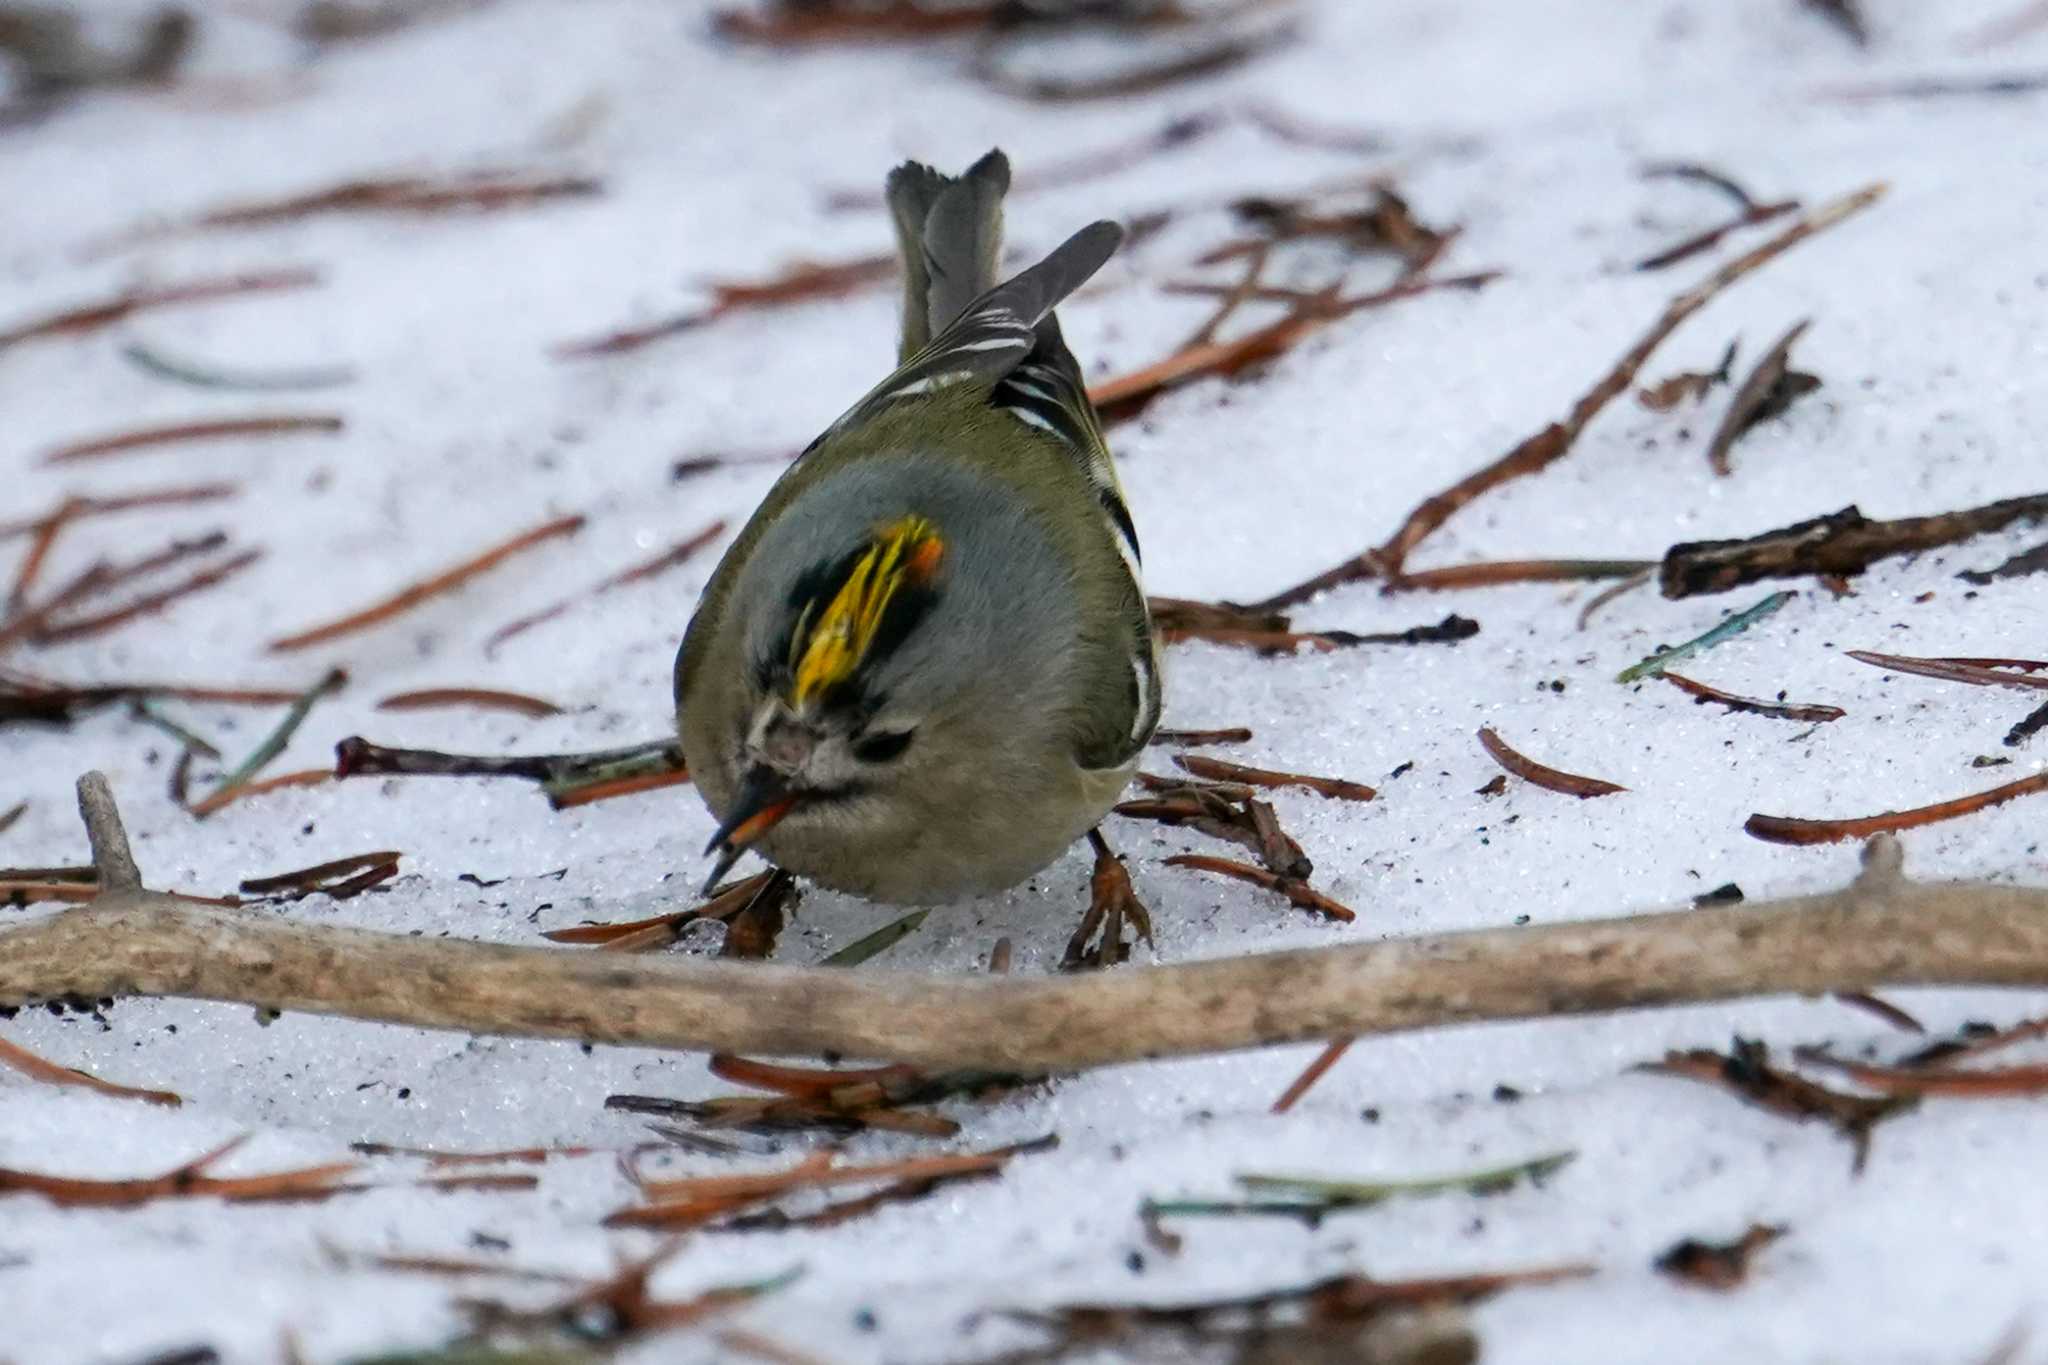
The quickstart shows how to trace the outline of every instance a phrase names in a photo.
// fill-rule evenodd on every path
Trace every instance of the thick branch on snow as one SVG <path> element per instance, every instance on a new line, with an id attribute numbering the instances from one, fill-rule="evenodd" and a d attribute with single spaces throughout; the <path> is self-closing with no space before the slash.
<path id="1" fill-rule="evenodd" d="M 188 997 L 472 1032 L 751 1054 L 840 1054 L 915 1064 L 1031 1073 L 1472 1022 L 1590 1013 L 1760 995 L 1844 992 L 1907 984 L 2048 986 L 2048 889 L 1905 880 L 1895 840 L 1872 840 L 1861 876 L 1840 891 L 1726 907 L 1461 933 L 1058 978 L 949 977 L 728 962 L 625 959 L 613 954 L 429 939 L 285 921 L 269 914 L 214 909 L 142 889 L 103 778 L 88 773 L 79 790 L 105 892 L 94 902 L 0 933 L 0 1005 L 66 995 Z"/>

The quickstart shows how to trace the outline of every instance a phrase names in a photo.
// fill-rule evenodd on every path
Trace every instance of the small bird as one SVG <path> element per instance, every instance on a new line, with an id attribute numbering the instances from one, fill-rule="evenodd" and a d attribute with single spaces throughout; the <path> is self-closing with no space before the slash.
<path id="1" fill-rule="evenodd" d="M 993 150 L 956 178 L 909 161 L 886 180 L 905 278 L 899 367 L 813 441 L 770 491 L 711 576 L 684 637 L 674 670 L 678 722 L 686 763 L 717 823 L 713 884 L 751 847 L 786 872 L 884 903 L 932 904 L 1018 885 L 1085 834 L 1095 847 L 1094 903 L 1068 954 L 1077 961 L 1097 923 L 1108 921 L 1098 962 L 1121 954 L 1121 916 L 1149 937 L 1144 911 L 1096 827 L 1126 786 L 1160 715 L 1159 654 L 1140 580 L 1138 542 L 1096 414 L 1052 310 L 1105 264 L 1123 238 L 1114 222 L 1089 224 L 1032 267 L 997 283 L 1008 160 Z"/>

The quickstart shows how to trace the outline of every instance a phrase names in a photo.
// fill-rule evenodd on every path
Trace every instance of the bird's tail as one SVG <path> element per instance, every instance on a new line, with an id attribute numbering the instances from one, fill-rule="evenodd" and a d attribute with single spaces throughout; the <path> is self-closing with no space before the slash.
<path id="1" fill-rule="evenodd" d="M 957 318 L 978 297 L 996 285 L 1002 237 L 1002 201 L 1010 182 L 1010 166 L 1002 151 L 993 149 L 956 178 L 914 161 L 898 166 L 888 177 L 885 195 L 895 223 L 904 275 L 904 299 L 900 359 L 908 360 Z"/>

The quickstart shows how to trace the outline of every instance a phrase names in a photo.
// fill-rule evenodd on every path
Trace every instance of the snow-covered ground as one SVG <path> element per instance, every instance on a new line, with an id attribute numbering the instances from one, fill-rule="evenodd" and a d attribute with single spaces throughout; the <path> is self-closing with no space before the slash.
<path id="1" fill-rule="evenodd" d="M 1013 199 L 1013 241 L 1041 249 L 1091 217 L 1183 208 L 1062 315 L 1090 373 L 1122 373 L 1167 354 L 1210 308 L 1157 287 L 1238 228 L 1213 204 L 1385 171 L 1427 222 L 1464 227 L 1443 268 L 1505 270 L 1482 294 L 1436 294 L 1340 321 L 1248 383 L 1181 389 L 1115 434 L 1155 593 L 1255 598 L 1384 538 L 1411 505 L 1558 416 L 1714 256 L 1648 275 L 1628 265 L 1726 214 L 1712 191 L 1638 176 L 1646 160 L 1697 160 L 1810 204 L 1882 178 L 1888 199 L 1764 269 L 1684 326 L 1646 373 L 1709 368 L 1739 334 L 1746 364 L 1795 320 L 1815 319 L 1795 358 L 1826 386 L 1737 445 L 1733 478 L 1714 478 L 1701 448 L 1722 403 L 1664 416 L 1618 401 L 1561 466 L 1487 497 L 1428 543 L 1415 566 L 1542 555 L 1656 557 L 1673 541 L 1752 533 L 1854 502 L 1873 517 L 1940 511 L 2041 490 L 2047 468 L 2047 96 L 1848 102 L 1831 92 L 1876 77 L 2028 71 L 2048 63 L 2048 31 L 1981 53 L 1968 40 L 2015 0 L 1871 0 L 1868 51 L 1793 1 L 1309 4 L 1300 41 L 1231 72 L 1116 101 L 1037 106 L 978 86 L 946 43 L 772 52 L 712 40 L 698 7 L 653 0 L 505 0 L 310 62 L 266 15 L 286 4 L 210 4 L 186 92 L 101 96 L 0 138 L 0 327 L 137 283 L 306 263 L 320 287 L 150 313 L 114 330 L 0 353 L 0 522 L 86 494 L 229 478 L 239 501 L 74 526 L 44 580 L 219 526 L 267 553 L 244 577 L 117 634 L 4 660 L 75 680 L 148 677 L 299 688 L 336 663 L 352 675 L 270 771 L 321 765 L 339 736 L 495 752 L 596 748 L 658 735 L 670 721 L 669 664 L 712 554 L 483 652 L 492 629 L 723 517 L 735 529 L 774 476 L 763 464 L 670 479 L 679 456 L 797 448 L 885 370 L 894 345 L 889 291 L 729 319 L 625 356 L 563 364 L 550 347 L 698 302 L 702 284 L 884 249 L 882 216 L 824 207 L 909 154 L 954 166 L 999 143 L 1023 172 L 1147 134 L 1175 116 L 1264 106 L 1385 136 L 1377 157 L 1283 144 L 1246 119 L 1112 175 Z M 1735 1035 L 1895 1050 L 1900 1035 L 1842 1004 L 1770 1000 L 1597 1019 L 1449 1030 L 1362 1043 L 1288 1116 L 1267 1109 L 1313 1048 L 1111 1069 L 953 1113 L 964 1150 L 1056 1132 L 1059 1150 L 828 1231 L 696 1235 L 655 1280 L 667 1297 L 806 1268 L 796 1283 L 723 1317 L 831 1362 L 968 1360 L 1040 1339 L 999 1308 L 1234 1295 L 1350 1270 L 1390 1278 L 1586 1260 L 1596 1277 L 1498 1296 L 1474 1313 L 1487 1361 L 1974 1361 L 2048 1308 L 2048 1203 L 2037 1100 L 1937 1101 L 1882 1126 L 1860 1179 L 1841 1139 L 1631 1065 Z M 2026 528 L 1874 570 L 1843 600 L 1817 587 L 1689 671 L 1730 691 L 1841 705 L 1847 718 L 1815 729 L 1695 705 L 1673 687 L 1612 676 L 1769 590 L 1671 602 L 1639 590 L 1575 627 L 1590 588 L 1539 586 L 1389 598 L 1355 586 L 1304 609 L 1305 625 L 1394 630 L 1459 611 L 1483 626 L 1464 644 L 1271 658 L 1200 644 L 1171 651 L 1167 724 L 1253 728 L 1226 756 L 1376 784 L 1370 805 L 1281 792 L 1274 802 L 1356 924 L 1311 923 L 1264 893 L 1160 865 L 1191 842 L 1143 824 L 1116 829 L 1168 961 L 1666 906 L 1733 880 L 1753 898 L 1839 885 L 1854 847 L 1777 848 L 1742 833 L 1747 814 L 1860 815 L 1969 793 L 2043 768 L 2043 747 L 2001 748 L 2024 696 L 1880 673 L 1841 651 L 2038 656 L 2048 632 L 2048 578 L 1960 583 L 2041 538 Z M 608 1152 L 547 1162 L 536 1192 L 386 1190 L 311 1204 L 60 1211 L 31 1195 L 0 1196 L 0 1360 L 113 1362 L 204 1343 L 234 1362 L 278 1359 L 285 1333 L 315 1362 L 448 1340 L 465 1293 L 543 1302 L 554 1290 L 360 1268 L 332 1251 L 476 1256 L 596 1275 L 654 1240 L 598 1226 L 633 1194 L 610 1154 L 647 1136 L 607 1093 L 723 1094 L 698 1057 L 451 1035 L 197 1004 L 121 1001 L 103 1019 L 29 1011 L 1 1026 L 10 1041 L 116 1080 L 182 1092 L 175 1112 L 0 1076 L 0 1166 L 85 1175 L 143 1175 L 250 1132 L 225 1174 L 342 1158 L 356 1140 L 451 1148 L 590 1143 Z M 278 911 L 312 921 L 533 943 L 539 929 L 675 909 L 699 876 L 709 818 L 686 787 L 555 813 L 523 783 L 358 780 L 251 799 L 199 823 L 165 797 L 172 742 L 111 707 L 67 729 L 0 728 L 2 864 L 82 861 L 70 784 L 89 766 L 110 774 L 153 885 L 201 891 L 371 848 L 403 849 L 402 876 L 382 893 Z M 139 224 L 372 175 L 511 167 L 595 173 L 602 197 L 484 217 L 340 217 L 86 251 Z M 1177 1258 L 1145 1245 L 1136 1211 L 1145 1197 L 1228 1192 L 1244 1169 L 1399 1178 L 1567 1150 L 1578 1160 L 1536 1188 L 1395 1203 L 1325 1221 L 1186 1221 Z M 1022 889 L 940 911 L 871 970 L 975 971 L 1005 934 L 1024 973 L 1050 970 L 1087 893 L 1082 849 Z M 568 511 L 588 527 L 386 626 L 293 656 L 263 646 Z M 2039 797 L 1905 836 L 1913 874 L 2048 880 Z M 39 462 L 58 443 L 148 423 L 296 409 L 345 414 L 345 435 L 176 447 L 54 469 Z M 354 365 L 352 385 L 311 394 L 218 394 L 164 381 L 121 358 L 135 340 L 239 369 Z M 1791 1227 L 1729 1295 L 1673 1284 L 1649 1263 L 1679 1237 L 1732 1238 L 1755 1220 Z M 1481 724 L 1555 765 L 1625 783 L 1628 794 L 1585 803 L 1516 783 L 1490 798 Z M 512 687 L 566 707 L 552 720 L 374 709 L 390 693 L 446 684 Z M 812 891 L 778 957 L 811 962 L 895 913 Z M 2041 1012 L 2034 995 L 1896 991 L 1932 1030 Z M 181 706 L 232 758 L 270 728 L 273 712 Z M 682 1332 L 637 1347 L 634 1360 L 720 1359 L 711 1336 Z M 1281 258 L 1284 275 L 1319 285 L 1342 260 L 1314 247 Z M 864 1157 L 933 1147 L 873 1134 L 851 1144 Z M 742 1164 L 679 1152 L 679 1172 Z"/>

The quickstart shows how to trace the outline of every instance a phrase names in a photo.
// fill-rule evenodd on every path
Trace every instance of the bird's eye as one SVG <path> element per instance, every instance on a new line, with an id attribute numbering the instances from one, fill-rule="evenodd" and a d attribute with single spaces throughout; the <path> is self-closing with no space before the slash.
<path id="1" fill-rule="evenodd" d="M 893 732 L 882 732 L 864 736 L 852 745 L 852 753 L 859 760 L 866 763 L 877 764 L 889 762 L 901 756 L 910 744 L 915 732 L 911 729 Z"/>

